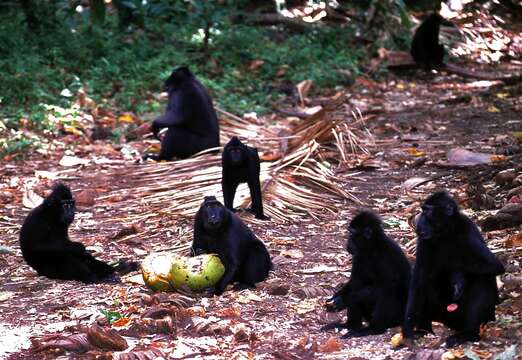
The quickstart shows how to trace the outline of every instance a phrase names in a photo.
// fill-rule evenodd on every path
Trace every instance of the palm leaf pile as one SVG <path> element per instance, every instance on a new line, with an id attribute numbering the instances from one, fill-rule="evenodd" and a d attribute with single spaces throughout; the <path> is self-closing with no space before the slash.
<path id="1" fill-rule="evenodd" d="M 261 124 L 254 118 L 243 119 L 220 110 L 221 143 L 224 144 L 234 135 L 259 149 L 261 160 L 261 180 L 265 213 L 278 223 L 297 221 L 304 215 L 318 218 L 337 211 L 337 205 L 349 200 L 359 203 L 358 199 L 348 191 L 344 190 L 336 179 L 332 166 L 346 161 L 347 154 L 365 150 L 356 135 L 358 119 L 350 117 L 347 122 L 346 113 L 335 115 L 335 110 L 344 102 L 344 94 L 335 98 L 317 114 L 308 119 L 303 120 L 297 125 L 287 122 L 281 131 L 281 121 L 277 128 Z M 189 159 L 169 162 L 141 164 L 129 174 L 128 169 L 121 169 L 127 184 L 97 200 L 110 199 L 115 208 L 119 208 L 123 217 L 120 221 L 133 222 L 163 214 L 192 219 L 205 196 L 213 195 L 222 200 L 221 179 L 221 155 L 205 151 Z M 235 207 L 249 207 L 250 195 L 246 184 L 241 184 L 236 194 Z M 252 217 L 247 217 L 247 221 L 257 221 Z"/>

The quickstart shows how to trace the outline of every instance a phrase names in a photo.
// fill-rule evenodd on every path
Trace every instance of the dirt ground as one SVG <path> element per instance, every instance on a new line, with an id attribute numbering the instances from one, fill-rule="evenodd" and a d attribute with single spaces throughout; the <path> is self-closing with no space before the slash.
<path id="1" fill-rule="evenodd" d="M 43 346 L 47 342 L 82 333 L 96 321 L 106 327 L 101 310 L 114 311 L 124 315 L 125 320 L 113 328 L 123 335 L 129 346 L 126 351 L 137 358 L 294 359 L 422 359 L 457 358 L 490 359 L 506 350 L 518 353 L 515 358 L 522 359 L 522 299 L 519 283 L 506 281 L 522 277 L 521 265 L 522 244 L 509 245 L 504 239 L 522 230 L 513 228 L 484 233 L 488 245 L 506 266 L 507 272 L 502 278 L 501 303 L 497 308 L 497 320 L 484 328 L 483 340 L 451 350 L 444 348 L 443 339 L 451 331 L 440 325 L 435 326 L 435 333 L 419 341 L 416 348 L 393 349 L 389 340 L 400 328 L 391 329 L 383 335 L 354 339 L 340 339 L 340 333 L 319 331 L 324 324 L 344 317 L 345 313 L 329 314 L 324 311 L 324 302 L 338 285 L 349 278 L 350 256 L 344 249 L 347 223 L 359 206 L 349 201 L 337 204 L 338 213 L 318 219 L 304 217 L 297 223 L 252 222 L 250 214 L 240 213 L 267 246 L 274 260 L 275 268 L 268 280 L 252 290 L 226 291 L 220 298 L 173 293 L 155 294 L 140 283 L 135 273 L 125 276 L 122 283 L 87 285 L 78 282 L 55 281 L 39 277 L 23 262 L 18 243 L 19 227 L 28 210 L 22 206 L 22 199 L 3 196 L 0 200 L 1 246 L 8 248 L 0 257 L 0 358 L 13 359 L 74 358 L 125 358 L 122 353 L 95 348 L 82 348 L 81 342 L 69 341 L 68 346 Z M 437 74 L 411 74 L 391 75 L 387 81 L 355 90 L 346 105 L 357 105 L 367 114 L 366 125 L 372 137 L 365 140 L 371 156 L 352 155 L 354 159 L 336 170 L 338 182 L 383 217 L 386 232 L 413 257 L 415 240 L 411 219 L 419 210 L 420 201 L 436 189 L 447 189 L 457 197 L 465 213 L 476 221 L 491 215 L 506 203 L 508 187 L 495 182 L 494 177 L 499 171 L 522 166 L 520 143 L 513 143 L 512 132 L 522 130 L 521 85 L 492 84 Z M 132 235 L 118 238 L 113 235 L 124 227 L 117 224 L 118 211 L 105 196 L 90 206 L 79 207 L 78 216 L 70 230 L 71 239 L 93 247 L 99 257 L 106 260 L 123 257 L 141 260 L 149 252 L 168 249 L 173 238 L 182 239 L 181 252 L 191 240 L 192 226 L 190 219 L 179 219 L 166 216 L 161 222 L 142 225 L 153 227 L 156 235 L 145 242 Z M 130 172 L 141 165 L 123 161 L 119 152 L 114 151 L 114 163 L 90 165 L 74 169 L 66 180 L 76 192 L 87 187 L 115 190 L 123 186 L 131 187 L 121 170 Z M 18 180 L 31 178 L 41 181 L 35 174 L 36 170 L 63 170 L 58 164 L 59 157 L 46 159 L 35 154 L 25 161 L 0 165 L 0 185 L 15 186 Z M 447 165 L 447 151 L 459 147 L 482 153 L 509 153 L 508 157 L 492 164 L 460 167 Z M 471 182 L 481 184 L 494 201 L 489 210 L 472 210 L 468 188 Z M 432 179 L 412 188 L 406 181 L 414 177 Z M 509 347 L 518 343 L 517 350 Z"/>

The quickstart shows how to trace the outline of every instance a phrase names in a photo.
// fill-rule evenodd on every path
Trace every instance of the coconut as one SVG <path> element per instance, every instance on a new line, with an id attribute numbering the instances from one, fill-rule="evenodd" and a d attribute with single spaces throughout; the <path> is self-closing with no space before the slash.
<path id="1" fill-rule="evenodd" d="M 224 274 L 225 268 L 218 256 L 213 254 L 206 254 L 187 258 L 177 258 L 173 262 L 169 279 L 170 283 L 173 288 L 188 288 L 194 291 L 200 291 L 215 286 Z"/>
<path id="2" fill-rule="evenodd" d="M 175 255 L 167 253 L 152 253 L 144 259 L 141 265 L 141 270 L 144 281 L 147 286 L 153 290 L 158 291 L 170 291 L 174 290 L 169 281 L 172 265 L 177 258 Z"/>

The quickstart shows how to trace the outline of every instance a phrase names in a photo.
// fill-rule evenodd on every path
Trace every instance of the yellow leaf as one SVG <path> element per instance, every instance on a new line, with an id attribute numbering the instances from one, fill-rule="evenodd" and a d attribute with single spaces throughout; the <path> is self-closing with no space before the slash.
<path id="1" fill-rule="evenodd" d="M 425 152 L 419 151 L 417 148 L 413 147 L 411 149 L 410 147 L 407 151 L 410 155 L 418 157 L 420 156 L 424 156 L 425 154 Z"/>
<path id="2" fill-rule="evenodd" d="M 518 139 L 522 139 L 522 131 L 516 131 L 511 133 L 514 137 Z"/>
<path id="3" fill-rule="evenodd" d="M 123 122 L 129 123 L 133 123 L 135 118 L 132 114 L 128 113 L 124 113 L 118 117 L 118 121 Z"/>
<path id="4" fill-rule="evenodd" d="M 497 162 L 502 162 L 506 160 L 507 158 L 506 156 L 502 155 L 491 155 L 491 161 L 495 163 L 495 162 L 499 163 Z"/>
<path id="5" fill-rule="evenodd" d="M 487 111 L 493 113 L 497 113 L 501 111 L 496 107 L 493 105 L 492 105 L 488 107 Z"/>
<path id="6" fill-rule="evenodd" d="M 288 250 L 281 250 L 280 255 L 284 257 L 292 258 L 296 259 L 305 257 L 302 251 L 297 249 L 290 249 Z"/>
<path id="7" fill-rule="evenodd" d="M 83 136 L 83 133 L 81 131 L 74 127 L 70 125 L 64 125 L 64 130 L 67 134 L 68 133 L 78 136 Z"/>
<path id="8" fill-rule="evenodd" d="M 161 149 L 161 148 L 160 144 L 156 144 L 156 143 L 150 145 L 146 148 L 145 152 L 156 154 L 160 154 L 159 153 Z"/>
<path id="9" fill-rule="evenodd" d="M 391 338 L 390 343 L 392 346 L 392 348 L 395 348 L 400 346 L 401 344 L 402 346 L 403 336 L 401 332 L 400 332 L 398 333 L 397 333 Z"/>
<path id="10" fill-rule="evenodd" d="M 497 93 L 496 95 L 498 98 L 503 99 L 509 97 L 509 93 Z"/>

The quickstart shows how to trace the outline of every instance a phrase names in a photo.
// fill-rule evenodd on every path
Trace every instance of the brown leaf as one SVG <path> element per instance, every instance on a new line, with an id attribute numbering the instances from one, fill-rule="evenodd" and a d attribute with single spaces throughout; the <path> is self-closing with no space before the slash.
<path id="1" fill-rule="evenodd" d="M 295 295 L 302 299 L 306 299 L 311 298 L 323 296 L 329 294 L 329 290 L 316 286 L 315 287 L 311 286 L 307 286 L 309 287 L 302 287 L 295 291 Z"/>
<path id="2" fill-rule="evenodd" d="M 39 352 L 51 349 L 60 349 L 68 351 L 77 352 L 86 352 L 92 348 L 89 342 L 86 334 L 76 334 L 69 336 L 54 336 L 47 340 L 40 341 L 36 340 L 33 345 L 34 345 L 34 352 Z"/>
<path id="3" fill-rule="evenodd" d="M 77 206 L 89 207 L 93 206 L 95 203 L 95 198 L 97 195 L 95 191 L 89 189 L 85 189 L 77 194 L 75 194 L 75 198 Z"/>
<path id="4" fill-rule="evenodd" d="M 518 232 L 518 233 L 508 236 L 504 241 L 506 246 L 514 247 L 518 246 L 522 246 L 522 232 Z"/>
<path id="5" fill-rule="evenodd" d="M 44 199 L 37 194 L 36 194 L 32 188 L 26 187 L 24 189 L 23 195 L 22 202 L 24 206 L 31 209 L 41 204 L 43 200 Z"/>
<path id="6" fill-rule="evenodd" d="M 141 137 L 142 137 L 152 132 L 151 127 L 151 123 L 147 122 L 139 126 L 134 132 L 136 136 Z"/>
<path id="7" fill-rule="evenodd" d="M 112 323 L 112 326 L 117 327 L 122 327 L 127 326 L 130 322 L 131 321 L 130 318 L 126 317 L 121 317 Z"/>
<path id="8" fill-rule="evenodd" d="M 299 258 L 303 258 L 304 256 L 303 252 L 301 250 L 297 249 L 291 249 L 289 250 L 282 250 L 280 253 L 281 256 L 297 259 Z"/>
<path id="9" fill-rule="evenodd" d="M 144 312 L 141 316 L 142 318 L 146 318 L 157 319 L 162 318 L 168 315 L 173 314 L 173 310 L 169 308 L 165 307 L 153 307 Z"/>
<path id="10" fill-rule="evenodd" d="M 88 165 L 91 161 L 87 159 L 83 159 L 75 156 L 64 155 L 60 161 L 59 160 L 59 165 L 63 166 L 64 167 L 71 167 L 79 165 Z"/>
<path id="11" fill-rule="evenodd" d="M 331 336 L 330 338 L 325 341 L 327 342 L 325 342 L 319 346 L 319 351 L 322 352 L 328 352 L 326 353 L 339 351 L 343 348 L 341 343 L 336 336 Z"/>
<path id="12" fill-rule="evenodd" d="M 288 294 L 290 288 L 289 285 L 285 284 L 266 284 L 267 294 L 279 296 L 283 296 Z"/>
<path id="13" fill-rule="evenodd" d="M 239 318 L 241 314 L 241 312 L 239 308 L 237 307 L 231 307 L 229 308 L 225 308 L 218 311 L 217 310 L 216 316 L 224 318 Z"/>
<path id="14" fill-rule="evenodd" d="M 90 343 L 95 346 L 102 349 L 107 350 L 122 351 L 127 349 L 128 345 L 126 340 L 116 331 L 112 329 L 106 329 L 99 326 L 95 324 L 90 327 L 87 332 L 87 336 Z"/>
<path id="15" fill-rule="evenodd" d="M 166 359 L 169 357 L 160 350 L 156 348 L 151 348 L 146 350 L 136 350 L 124 353 L 114 354 L 114 360 L 147 360 Z"/>
<path id="16" fill-rule="evenodd" d="M 431 178 L 421 177 L 414 177 L 405 181 L 402 185 L 403 190 L 406 191 L 410 191 L 414 188 L 420 185 L 430 181 L 432 180 Z"/>
<path id="17" fill-rule="evenodd" d="M 176 334 L 176 324 L 171 316 L 166 316 L 160 319 L 142 319 L 134 321 L 130 327 L 121 330 L 121 334 L 126 336 L 133 337 L 141 337 L 145 335 L 162 334 Z"/>
<path id="18" fill-rule="evenodd" d="M 136 225 L 132 224 L 133 225 L 127 226 L 121 229 L 115 234 L 109 237 L 109 239 L 114 240 L 116 240 L 125 237 L 129 235 L 137 234 L 139 231 L 138 232 L 138 228 Z"/>
<path id="19" fill-rule="evenodd" d="M 264 61 L 259 59 L 257 59 L 252 61 L 251 61 L 248 66 L 248 69 L 252 71 L 259 69 L 264 63 Z"/>
<path id="20" fill-rule="evenodd" d="M 490 164 L 494 162 L 500 162 L 505 160 L 506 158 L 500 155 L 474 152 L 461 148 L 457 148 L 449 151 L 447 155 L 449 165 L 460 166 L 471 166 L 481 164 Z"/>

